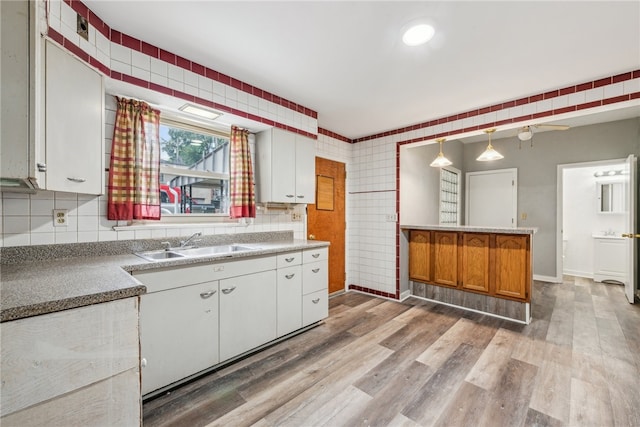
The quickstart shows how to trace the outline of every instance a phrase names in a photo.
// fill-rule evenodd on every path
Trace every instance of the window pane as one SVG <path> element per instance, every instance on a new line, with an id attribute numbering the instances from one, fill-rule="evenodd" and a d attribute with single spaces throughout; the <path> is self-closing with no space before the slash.
<path id="1" fill-rule="evenodd" d="M 229 139 L 200 129 L 188 128 L 182 128 L 173 124 L 161 123 L 160 128 L 161 150 L 161 186 L 162 214 L 228 214 Z"/>

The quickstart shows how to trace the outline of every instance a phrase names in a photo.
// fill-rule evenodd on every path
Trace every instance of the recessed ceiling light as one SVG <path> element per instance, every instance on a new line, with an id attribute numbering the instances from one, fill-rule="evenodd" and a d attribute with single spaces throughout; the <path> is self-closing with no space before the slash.
<path id="1" fill-rule="evenodd" d="M 402 39 L 405 44 L 409 46 L 415 46 L 423 44 L 431 40 L 435 33 L 435 31 L 433 27 L 427 24 L 419 24 L 411 27 L 404 33 Z"/>
<path id="2" fill-rule="evenodd" d="M 178 109 L 184 112 L 192 114 L 212 120 L 217 118 L 222 115 L 222 113 L 190 104 L 186 104 Z"/>

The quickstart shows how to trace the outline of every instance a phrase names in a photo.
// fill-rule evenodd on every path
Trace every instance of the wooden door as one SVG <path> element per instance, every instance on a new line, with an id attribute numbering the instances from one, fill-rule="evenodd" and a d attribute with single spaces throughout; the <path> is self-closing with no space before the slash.
<path id="1" fill-rule="evenodd" d="M 457 287 L 458 283 L 458 232 L 450 232 L 436 231 L 434 234 L 434 244 L 432 254 L 433 259 L 432 280 L 435 284 Z"/>
<path id="2" fill-rule="evenodd" d="M 490 234 L 466 233 L 463 235 L 462 248 L 462 288 L 470 290 L 488 293 L 489 289 L 490 251 Z"/>
<path id="3" fill-rule="evenodd" d="M 318 157 L 315 158 L 316 181 L 316 204 L 308 204 L 308 238 L 312 240 L 329 241 L 329 293 L 339 292 L 345 289 L 346 274 L 345 261 L 345 234 L 346 230 L 345 213 L 345 181 L 346 177 L 345 164 Z"/>
<path id="4" fill-rule="evenodd" d="M 409 240 L 409 279 L 414 280 L 428 282 L 430 279 L 430 260 L 431 254 L 430 231 L 416 230 L 411 230 Z"/>
<path id="5" fill-rule="evenodd" d="M 529 236 L 523 235 L 496 235 L 495 260 L 496 277 L 495 278 L 495 295 L 528 300 L 527 290 L 530 286 L 530 279 L 529 260 L 530 256 L 529 247 Z"/>

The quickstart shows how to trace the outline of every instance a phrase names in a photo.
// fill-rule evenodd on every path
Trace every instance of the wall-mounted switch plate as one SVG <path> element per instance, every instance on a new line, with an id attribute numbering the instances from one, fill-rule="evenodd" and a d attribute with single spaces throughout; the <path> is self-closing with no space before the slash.
<path id="1" fill-rule="evenodd" d="M 53 212 L 53 223 L 54 227 L 65 227 L 68 225 L 67 216 L 67 209 L 54 209 Z"/>
<path id="2" fill-rule="evenodd" d="M 394 214 L 386 214 L 385 217 L 386 222 L 397 222 L 397 213 L 392 213 Z"/>

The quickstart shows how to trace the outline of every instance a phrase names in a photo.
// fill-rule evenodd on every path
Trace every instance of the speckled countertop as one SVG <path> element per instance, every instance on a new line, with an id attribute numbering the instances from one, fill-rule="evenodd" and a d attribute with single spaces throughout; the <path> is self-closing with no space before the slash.
<path id="1" fill-rule="evenodd" d="M 536 233 L 538 229 L 534 227 L 518 227 L 514 228 L 504 227 L 494 227 L 472 226 L 454 226 L 432 225 L 401 225 L 400 228 L 404 230 L 408 230 L 412 229 L 417 230 L 433 230 L 452 231 L 475 232 L 493 233 L 516 234 L 532 234 Z"/>
<path id="2" fill-rule="evenodd" d="M 134 271 L 147 270 L 162 267 L 186 265 L 232 258 L 252 257 L 296 250 L 328 246 L 328 242 L 299 240 L 294 240 L 289 232 L 249 233 L 243 235 L 205 236 L 199 246 L 234 243 L 241 243 L 258 248 L 253 251 L 188 258 L 180 258 L 161 261 L 147 261 L 133 253 L 160 248 L 158 239 L 131 242 L 127 245 L 122 242 L 109 242 L 88 244 L 54 245 L 12 248 L 2 248 L 2 257 L 0 291 L 0 322 L 2 322 L 140 295 L 146 293 L 146 288 L 129 273 Z"/>

